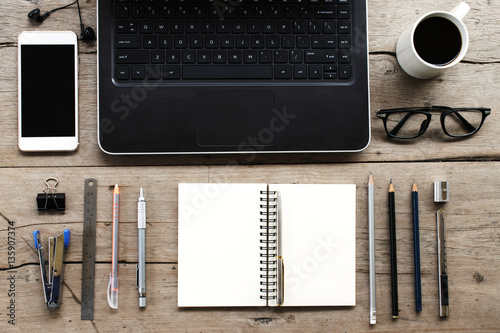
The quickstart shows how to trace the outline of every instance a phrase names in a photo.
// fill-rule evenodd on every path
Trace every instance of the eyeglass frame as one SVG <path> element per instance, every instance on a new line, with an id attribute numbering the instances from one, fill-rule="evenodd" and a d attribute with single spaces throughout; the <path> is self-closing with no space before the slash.
<path id="1" fill-rule="evenodd" d="M 429 111 L 437 111 L 441 110 L 440 120 L 442 129 L 445 134 L 451 137 L 460 138 L 471 136 L 478 132 L 482 126 L 487 116 L 491 114 L 491 108 L 478 107 L 476 108 L 454 108 L 443 106 L 431 106 L 429 107 L 417 107 L 403 108 L 381 109 L 376 113 L 378 118 L 382 119 L 386 133 L 389 137 L 399 139 L 413 139 L 422 135 L 427 129 L 430 123 L 432 115 Z M 417 113 L 426 115 L 426 122 L 424 127 L 420 129 L 419 133 L 417 135 L 410 137 L 400 137 L 391 133 L 397 128 L 396 134 L 404 124 L 408 118 L 403 118 L 390 133 L 387 127 L 387 120 L 389 115 L 395 113 L 401 113 L 403 112 L 408 112 L 408 115 Z M 447 115 L 456 112 L 457 117 L 467 126 L 473 127 L 467 120 L 460 115 L 459 111 L 468 111 L 470 110 L 476 110 L 482 112 L 482 118 L 479 126 L 469 133 L 461 135 L 453 135 L 448 132 L 445 127 L 445 119 Z"/>

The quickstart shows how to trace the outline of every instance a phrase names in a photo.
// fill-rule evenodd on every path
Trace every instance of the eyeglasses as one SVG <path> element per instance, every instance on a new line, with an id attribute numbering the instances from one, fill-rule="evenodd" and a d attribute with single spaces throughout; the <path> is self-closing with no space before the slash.
<path id="1" fill-rule="evenodd" d="M 431 112 L 442 112 L 440 118 L 442 128 L 445 134 L 451 137 L 467 137 L 472 135 L 479 131 L 485 119 L 491 112 L 491 108 L 454 108 L 442 106 L 433 106 L 429 107 L 387 109 L 382 109 L 377 112 L 377 117 L 383 120 L 384 126 L 388 136 L 393 138 L 402 139 L 410 139 L 417 138 L 425 132 L 429 125 L 431 118 Z"/>

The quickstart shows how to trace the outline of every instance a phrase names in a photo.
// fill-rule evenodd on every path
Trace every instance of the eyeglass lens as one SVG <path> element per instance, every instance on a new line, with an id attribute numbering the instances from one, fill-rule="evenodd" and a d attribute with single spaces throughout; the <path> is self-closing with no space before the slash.
<path id="1" fill-rule="evenodd" d="M 476 131 L 482 123 L 483 115 L 480 110 L 463 110 L 461 111 L 454 111 L 446 115 L 444 119 L 444 127 L 450 135 L 458 136 L 462 136 L 470 134 Z"/>
<path id="2" fill-rule="evenodd" d="M 410 112 L 397 112 L 388 114 L 386 124 L 388 132 L 393 136 L 401 138 L 412 138 L 422 134 L 428 124 L 428 119 L 426 114 L 413 112 L 409 111 Z M 456 136 L 465 136 L 471 134 L 477 130 L 482 123 L 483 115 L 481 110 L 468 110 L 454 111 L 445 115 L 444 122 L 444 129 L 449 135 Z"/>
<path id="3" fill-rule="evenodd" d="M 427 122 L 427 117 L 424 113 L 401 112 L 396 112 L 388 115 L 386 124 L 388 132 L 392 135 L 396 137 L 405 138 L 411 138 L 419 135 L 425 129 Z"/>

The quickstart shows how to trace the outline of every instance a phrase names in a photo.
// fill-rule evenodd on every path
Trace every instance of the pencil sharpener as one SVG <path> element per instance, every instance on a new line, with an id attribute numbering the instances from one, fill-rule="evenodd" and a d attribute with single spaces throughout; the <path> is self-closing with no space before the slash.
<path id="1" fill-rule="evenodd" d="M 449 182 L 447 181 L 435 181 L 434 184 L 434 202 L 439 203 L 445 202 L 449 202 L 450 194 Z"/>

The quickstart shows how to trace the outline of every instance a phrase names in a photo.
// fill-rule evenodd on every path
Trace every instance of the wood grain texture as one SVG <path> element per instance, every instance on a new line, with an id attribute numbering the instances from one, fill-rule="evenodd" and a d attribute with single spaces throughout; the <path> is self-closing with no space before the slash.
<path id="1" fill-rule="evenodd" d="M 377 163 L 265 166 L 118 167 L 110 168 L 64 168 L 58 171 L 60 191 L 66 192 L 68 205 L 65 214 L 37 213 L 34 198 L 43 183 L 39 180 L 54 171 L 43 168 L 6 168 L 0 177 L 0 185 L 5 188 L 16 178 L 14 192 L 1 205 L 1 212 L 16 222 L 16 266 L 10 270 L 5 260 L 0 263 L 0 290 L 8 290 L 8 278 L 12 269 L 16 270 L 16 282 L 19 328 L 30 328 L 33 322 L 85 329 L 90 323 L 80 321 L 81 256 L 83 219 L 83 179 L 90 176 L 98 178 L 98 195 L 96 277 L 96 315 L 93 324 L 96 331 L 129 331 L 146 324 L 149 330 L 185 331 L 246 331 L 256 327 L 265 331 L 367 331 L 429 330 L 433 331 L 460 330 L 464 331 L 493 330 L 500 325 L 498 316 L 500 293 L 496 280 L 500 267 L 497 259 L 500 255 L 498 219 L 500 212 L 496 195 L 500 182 L 496 177 L 500 162 L 448 162 L 444 163 Z M 353 308 L 231 309 L 178 309 L 176 305 L 177 289 L 177 186 L 178 182 L 232 182 L 305 183 L 353 183 L 357 185 L 356 242 L 357 306 Z M 31 232 L 39 229 L 44 240 L 61 232 L 65 227 L 72 230 L 71 243 L 66 255 L 64 304 L 52 314 L 44 309 L 37 255 L 33 243 Z M 135 286 L 135 264 L 137 260 L 137 245 L 136 204 L 139 186 L 144 186 L 148 206 L 147 217 L 147 238 L 148 306 L 145 311 L 139 311 Z M 450 318 L 441 321 L 438 316 L 437 289 L 437 252 L 435 211 L 442 206 L 447 210 L 448 254 L 450 285 Z M 366 181 L 370 171 L 374 173 L 376 213 L 377 325 L 371 329 L 368 323 L 368 239 Z M 105 301 L 111 259 L 111 215 L 112 189 L 115 182 L 120 184 L 121 191 L 119 267 L 120 285 L 120 308 L 112 312 Z M 387 199 L 387 190 L 390 177 L 395 184 L 396 196 L 400 318 L 396 321 L 391 320 L 389 245 Z M 423 312 L 416 315 L 413 282 L 413 245 L 411 203 L 411 186 L 414 179 L 419 184 Z M 451 201 L 443 205 L 433 203 L 433 181 L 444 179 L 451 181 Z M 7 239 L 7 228 L 0 229 L 0 239 Z M 7 253 L 7 243 L 1 241 L 0 253 Z M 214 265 L 225 264 L 222 258 L 214 258 Z M 9 325 L 0 321 L 0 327 L 8 329 Z"/>
<path id="2" fill-rule="evenodd" d="M 15 222 L 15 263 L 9 266 L 8 224 L 0 217 L 0 332 L 46 330 L 57 332 L 77 331 L 116 332 L 158 331 L 163 332 L 362 332 L 433 331 L 492 332 L 500 329 L 500 290 L 497 277 L 500 273 L 499 187 L 500 106 L 500 53 L 499 4 L 490 0 L 467 1 L 472 8 L 464 20 L 470 35 L 470 48 L 463 62 L 436 79 L 423 81 L 410 78 L 399 67 L 394 53 L 398 36 L 418 17 L 431 10 L 453 8 L 458 1 L 445 0 L 369 1 L 369 27 L 372 142 L 364 152 L 356 154 L 316 154 L 160 156 L 112 156 L 102 153 L 97 145 L 96 118 L 96 93 L 97 52 L 95 42 L 79 42 L 80 146 L 76 153 L 24 154 L 17 149 L 17 35 L 24 30 L 79 30 L 76 8 L 59 11 L 38 26 L 31 24 L 25 15 L 37 5 L 44 11 L 69 3 L 65 0 L 26 1 L 12 0 L 0 2 L 0 185 L 5 193 L 0 201 L 0 212 Z M 177 309 L 177 186 L 179 182 L 249 183 L 352 183 L 357 185 L 356 252 L 356 306 L 351 308 L 251 308 Z M 381 121 L 374 116 L 377 109 L 388 107 L 433 105 L 492 107 L 493 111 L 478 134 L 466 140 L 452 140 L 445 137 L 435 116 L 426 134 L 413 142 L 396 143 L 386 138 Z M 84 178 L 98 178 L 98 196 L 95 305 L 95 319 L 91 322 L 80 320 L 81 262 Z M 65 282 L 62 307 L 54 312 L 44 308 L 38 260 L 31 231 L 40 230 L 44 242 L 65 228 L 71 229 L 72 236 L 65 260 Z M 443 206 L 448 215 L 448 252 L 450 284 L 450 318 L 443 320 L 438 318 L 437 285 L 436 210 Z M 121 190 L 120 247 L 120 307 L 112 311 L 105 300 L 111 262 L 111 221 L 112 187 L 117 181 Z M 368 234 L 366 181 L 371 170 L 375 177 L 377 324 L 371 328 L 368 316 Z M 136 203 L 140 186 L 144 186 L 147 203 L 147 269 L 148 307 L 142 311 L 138 308 L 138 295 L 135 285 L 135 264 L 137 260 L 137 230 Z M 400 315 L 398 320 L 391 320 L 389 241 L 387 214 L 387 185 L 392 177 L 396 190 L 399 301 Z M 413 244 L 411 206 L 411 185 L 414 179 L 419 186 L 423 313 L 415 313 L 413 279 Z M 59 191 L 67 194 L 66 213 L 38 213 L 34 196 L 44 188 L 43 180 L 55 176 L 60 180 Z M 433 203 L 432 183 L 436 180 L 450 180 L 452 201 L 443 205 Z M 81 0 L 83 23 L 96 29 L 96 0 Z M 14 297 L 16 304 L 16 326 L 8 324 L 9 303 Z M 11 275 L 15 277 L 15 297 L 9 296 Z M 226 264 L 219 258 L 214 258 L 214 265 Z"/>

